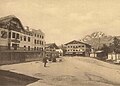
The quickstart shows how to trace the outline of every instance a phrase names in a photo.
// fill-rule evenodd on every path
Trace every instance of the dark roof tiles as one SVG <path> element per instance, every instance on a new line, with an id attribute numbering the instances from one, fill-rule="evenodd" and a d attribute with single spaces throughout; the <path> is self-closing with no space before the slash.
<path id="1" fill-rule="evenodd" d="M 67 43 L 64 45 L 73 44 L 84 44 L 88 46 L 92 46 L 86 43 L 75 40 L 72 41 Z"/>

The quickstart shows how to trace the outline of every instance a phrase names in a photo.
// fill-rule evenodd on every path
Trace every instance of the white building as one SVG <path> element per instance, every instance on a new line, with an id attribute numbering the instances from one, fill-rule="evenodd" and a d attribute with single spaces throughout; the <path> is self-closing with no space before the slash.
<path id="1" fill-rule="evenodd" d="M 89 56 L 91 48 L 91 46 L 90 45 L 79 41 L 74 40 L 70 42 L 65 44 L 66 46 L 66 53 L 64 54 L 69 55 L 75 56 L 76 55 Z"/>
<path id="2" fill-rule="evenodd" d="M 63 50 L 61 49 L 56 49 L 57 52 L 59 52 L 59 56 L 63 56 Z"/>
<path id="3" fill-rule="evenodd" d="M 0 18 L 0 50 L 15 50 L 24 51 L 22 50 L 27 51 L 25 50 L 30 51 L 42 51 L 44 49 L 45 45 L 45 34 L 40 30 L 36 30 L 32 29 L 31 32 L 27 26 L 27 29 L 24 27 L 23 26 L 21 23 L 21 22 L 17 17 L 13 16 L 10 16 L 12 15 L 6 17 Z"/>

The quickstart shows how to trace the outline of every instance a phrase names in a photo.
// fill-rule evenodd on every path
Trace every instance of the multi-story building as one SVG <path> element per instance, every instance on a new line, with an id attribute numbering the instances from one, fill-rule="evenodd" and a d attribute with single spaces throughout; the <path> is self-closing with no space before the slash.
<path id="1" fill-rule="evenodd" d="M 60 53 L 59 51 L 56 51 L 60 48 L 54 43 L 48 43 L 50 44 L 46 44 L 45 47 L 46 55 L 51 58 L 54 57 L 59 57 Z"/>
<path id="2" fill-rule="evenodd" d="M 44 33 L 39 29 L 40 30 L 32 30 L 33 38 L 33 44 L 34 50 L 44 50 L 45 46 L 45 41 L 44 37 L 45 37 Z"/>
<path id="3" fill-rule="evenodd" d="M 17 17 L 13 16 L 10 16 L 12 15 L 6 17 L 0 18 L 0 50 L 13 50 L 24 51 L 22 50 L 27 51 L 40 51 L 44 49 L 45 45 L 45 34 L 40 30 L 34 30 L 33 28 L 31 31 L 29 27 L 23 27 L 22 23 L 21 22 Z"/>
<path id="4" fill-rule="evenodd" d="M 66 53 L 64 54 L 69 55 L 76 56 L 76 55 L 89 56 L 90 54 L 91 46 L 90 45 L 79 41 L 74 40 L 70 42 L 65 44 L 66 46 Z"/>

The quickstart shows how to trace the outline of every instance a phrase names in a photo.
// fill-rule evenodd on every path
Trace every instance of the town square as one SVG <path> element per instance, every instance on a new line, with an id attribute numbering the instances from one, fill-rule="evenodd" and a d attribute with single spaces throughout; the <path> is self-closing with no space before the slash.
<path id="1" fill-rule="evenodd" d="M 0 86 L 120 86 L 120 27 L 120 1 L 118 0 L 58 0 L 1 0 L 0 3 L 0 63 Z"/>

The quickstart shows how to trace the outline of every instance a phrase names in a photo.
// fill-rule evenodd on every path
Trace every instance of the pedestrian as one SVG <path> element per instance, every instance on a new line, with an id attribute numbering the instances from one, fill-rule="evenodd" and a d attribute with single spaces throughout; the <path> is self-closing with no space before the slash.
<path id="1" fill-rule="evenodd" d="M 43 59 L 44 67 L 46 67 L 47 61 L 47 57 L 44 57 Z"/>

